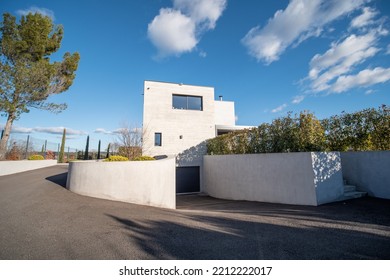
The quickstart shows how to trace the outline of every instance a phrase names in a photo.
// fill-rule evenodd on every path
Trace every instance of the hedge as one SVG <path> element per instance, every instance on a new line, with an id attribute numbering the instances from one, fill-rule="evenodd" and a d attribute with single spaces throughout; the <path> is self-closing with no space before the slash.
<path id="1" fill-rule="evenodd" d="M 322 151 L 343 151 L 352 150 L 356 151 L 377 150 L 390 150 L 390 110 L 385 104 L 377 109 L 367 109 L 352 113 L 348 113 L 344 112 L 340 115 L 331 116 L 330 118 L 319 121 L 312 113 L 305 111 L 293 116 L 289 113 L 284 117 L 277 118 L 270 124 L 266 123 L 262 124 L 255 128 L 232 132 L 227 134 L 216 137 L 207 141 L 207 148 L 209 156 L 210 155 L 262 153 L 299 152 Z"/>

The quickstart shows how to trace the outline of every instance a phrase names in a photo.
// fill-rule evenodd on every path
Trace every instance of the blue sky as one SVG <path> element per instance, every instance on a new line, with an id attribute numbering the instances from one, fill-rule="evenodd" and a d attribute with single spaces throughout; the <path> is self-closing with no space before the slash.
<path id="1" fill-rule="evenodd" d="M 28 134 L 35 138 L 46 139 L 51 142 L 60 142 L 63 126 L 68 130 L 67 146 L 83 150 L 87 134 L 91 137 L 90 147 L 95 147 L 101 138 L 103 148 L 116 139 L 115 132 L 126 123 L 134 127 L 142 126 L 143 80 L 153 80 L 215 87 L 215 96 L 223 95 L 225 100 L 235 101 L 237 125 L 256 125 L 284 115 L 289 111 L 296 112 L 307 110 L 314 112 L 319 119 L 339 113 L 344 110 L 349 112 L 390 103 L 390 2 L 386 0 L 289 0 L 272 1 L 234 0 L 115 0 L 105 1 L 63 0 L 53 1 L 1 0 L 0 13 L 9 12 L 19 17 L 29 12 L 38 12 L 52 17 L 56 24 L 62 24 L 64 28 L 64 37 L 60 51 L 52 56 L 53 60 L 60 59 L 65 52 L 79 52 L 81 56 L 76 78 L 72 87 L 66 92 L 50 98 L 51 102 L 66 102 L 69 108 L 58 115 L 33 109 L 14 123 L 14 136 L 24 137 Z M 5 125 L 6 117 L 0 117 L 0 125 Z"/>

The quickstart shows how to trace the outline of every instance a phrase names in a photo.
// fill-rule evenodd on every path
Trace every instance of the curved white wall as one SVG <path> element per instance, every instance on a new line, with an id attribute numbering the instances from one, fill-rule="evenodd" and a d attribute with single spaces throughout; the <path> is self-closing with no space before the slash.
<path id="1" fill-rule="evenodd" d="M 175 180 L 175 158 L 168 158 L 166 159 L 151 161 L 132 161 L 126 162 L 78 161 L 70 163 L 67 182 L 67 189 L 79 194 L 94 197 L 145 205 L 175 209 L 176 205 Z"/>

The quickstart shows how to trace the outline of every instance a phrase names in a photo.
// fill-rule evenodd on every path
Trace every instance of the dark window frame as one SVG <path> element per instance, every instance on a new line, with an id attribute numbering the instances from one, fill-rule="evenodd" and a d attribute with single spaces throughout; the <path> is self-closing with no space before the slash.
<path id="1" fill-rule="evenodd" d="M 199 111 L 203 111 L 203 97 L 201 96 L 190 95 L 176 94 L 172 94 L 172 108 L 176 110 L 184 110 Z M 175 107 L 175 97 L 182 97 L 186 98 L 186 102 L 185 108 L 180 107 Z M 197 100 L 200 100 L 200 109 L 192 108 L 189 107 L 189 99 L 192 98 L 193 98 Z"/>
<path id="2" fill-rule="evenodd" d="M 160 132 L 155 132 L 154 137 L 154 146 L 162 146 L 162 133 Z M 159 136 L 159 138 L 155 138 L 158 136 Z"/>

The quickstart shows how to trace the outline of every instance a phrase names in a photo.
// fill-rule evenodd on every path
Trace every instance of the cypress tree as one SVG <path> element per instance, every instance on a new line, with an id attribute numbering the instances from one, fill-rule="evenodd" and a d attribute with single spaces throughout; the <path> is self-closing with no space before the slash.
<path id="1" fill-rule="evenodd" d="M 87 136 L 86 147 L 84 155 L 84 160 L 88 160 L 89 148 L 89 135 Z"/>
<path id="2" fill-rule="evenodd" d="M 66 130 L 64 127 L 62 139 L 61 146 L 58 159 L 58 163 L 63 163 L 64 161 L 64 154 L 65 144 L 66 134 Z"/>
<path id="3" fill-rule="evenodd" d="M 100 159 L 100 154 L 101 144 L 101 140 L 99 140 L 98 146 L 98 150 L 97 159 Z"/>
<path id="4" fill-rule="evenodd" d="M 108 145 L 107 151 L 106 158 L 109 158 L 110 148 L 110 142 Z"/>

